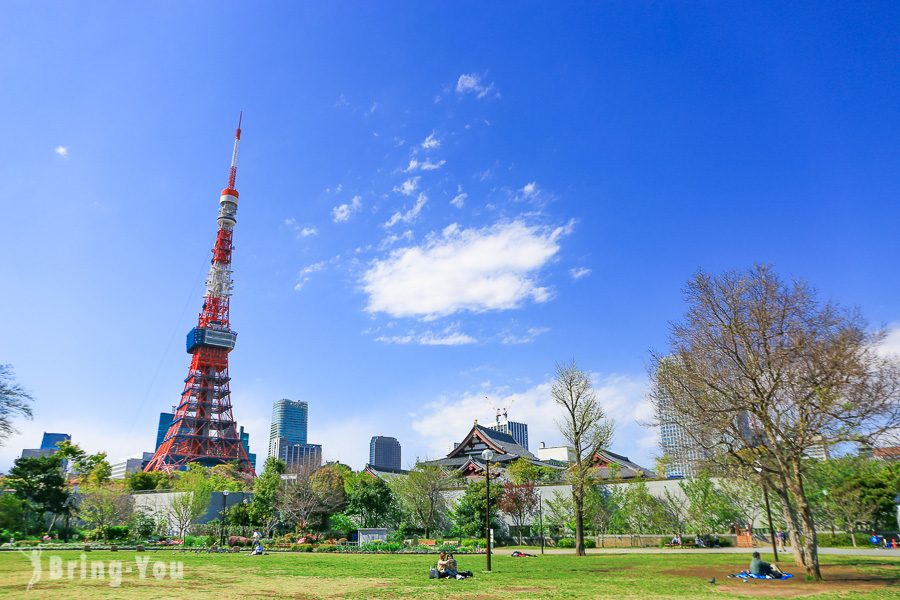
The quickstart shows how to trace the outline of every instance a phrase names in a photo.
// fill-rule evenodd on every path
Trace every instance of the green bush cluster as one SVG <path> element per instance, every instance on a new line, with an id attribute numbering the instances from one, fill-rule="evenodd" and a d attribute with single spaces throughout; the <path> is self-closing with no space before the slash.
<path id="1" fill-rule="evenodd" d="M 295 552 L 313 552 L 314 545 L 310 544 L 291 544 L 290 551 Z"/>
<path id="2" fill-rule="evenodd" d="M 562 548 L 575 548 L 575 538 L 562 538 L 556 542 L 557 547 Z M 588 538 L 584 538 L 584 544 L 585 548 L 595 548 L 596 544 L 595 540 Z"/>

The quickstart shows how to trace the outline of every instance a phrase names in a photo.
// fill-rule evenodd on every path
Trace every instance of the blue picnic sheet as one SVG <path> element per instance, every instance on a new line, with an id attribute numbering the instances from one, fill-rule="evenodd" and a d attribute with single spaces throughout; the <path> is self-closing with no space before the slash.
<path id="1" fill-rule="evenodd" d="M 774 580 L 784 580 L 788 579 L 793 578 L 792 574 L 785 573 L 779 578 L 774 578 L 765 576 L 757 575 L 753 575 L 746 571 L 741 572 L 733 575 L 733 577 L 744 579 Z"/>

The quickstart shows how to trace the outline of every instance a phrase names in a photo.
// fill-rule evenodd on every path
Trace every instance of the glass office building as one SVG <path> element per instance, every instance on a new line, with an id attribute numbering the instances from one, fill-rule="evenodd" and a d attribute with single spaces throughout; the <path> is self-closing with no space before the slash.
<path id="1" fill-rule="evenodd" d="M 286 399 L 282 399 L 275 402 L 273 407 L 269 446 L 269 456 L 278 456 L 276 449 L 276 442 L 280 439 L 285 439 L 282 445 L 307 444 L 308 412 L 308 403 L 304 401 L 298 401 Z"/>
<path id="2" fill-rule="evenodd" d="M 375 467 L 397 470 L 401 470 L 401 446 L 399 442 L 396 438 L 383 436 L 372 436 L 370 444 L 369 464 Z"/>

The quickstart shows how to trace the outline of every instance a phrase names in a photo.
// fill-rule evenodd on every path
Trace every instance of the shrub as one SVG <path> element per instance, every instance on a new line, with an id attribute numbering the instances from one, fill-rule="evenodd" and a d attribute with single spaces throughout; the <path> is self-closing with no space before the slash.
<path id="1" fill-rule="evenodd" d="M 827 533 L 817 533 L 817 541 L 819 546 L 824 547 L 852 547 L 852 542 L 850 534 L 846 533 L 839 533 L 835 534 Z M 867 546 L 870 545 L 868 541 L 868 535 L 864 534 L 856 534 L 857 545 Z"/>
<path id="2" fill-rule="evenodd" d="M 109 540 L 124 540 L 128 538 L 129 534 L 129 527 L 126 525 L 119 526 L 110 526 L 106 528 L 106 538 Z"/>
<path id="3" fill-rule="evenodd" d="M 572 538 L 561 538 L 557 543 L 557 547 L 562 548 L 575 548 L 575 540 Z"/>
<path id="4" fill-rule="evenodd" d="M 336 545 L 332 544 L 320 544 L 313 549 L 314 552 L 336 552 Z"/>
<path id="5" fill-rule="evenodd" d="M 183 545 L 186 547 L 202 547 L 206 541 L 206 537 L 200 536 L 186 535 L 183 541 Z"/>
<path id="6" fill-rule="evenodd" d="M 297 552 L 313 552 L 313 544 L 291 544 L 290 551 Z"/>

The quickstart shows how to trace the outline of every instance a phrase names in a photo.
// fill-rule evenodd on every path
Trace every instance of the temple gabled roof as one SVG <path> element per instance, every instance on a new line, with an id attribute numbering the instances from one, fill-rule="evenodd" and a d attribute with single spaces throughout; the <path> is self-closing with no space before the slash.
<path id="1" fill-rule="evenodd" d="M 624 478 L 641 477 L 657 477 L 652 471 L 633 462 L 626 456 L 617 454 L 607 450 L 600 450 L 594 457 L 593 462 L 596 467 L 601 468 L 607 468 L 611 465 L 615 465 L 623 471 L 619 474 Z"/>
<path id="2" fill-rule="evenodd" d="M 483 444 L 499 455 L 513 455 L 533 460 L 537 460 L 533 454 L 514 440 L 510 434 L 481 426 L 476 423 L 461 443 L 448 454 L 447 458 L 454 458 L 465 455 L 471 455 L 475 453 L 480 453 L 480 449 L 473 453 L 474 448 Z M 500 458 L 495 456 L 495 461 Z"/>

